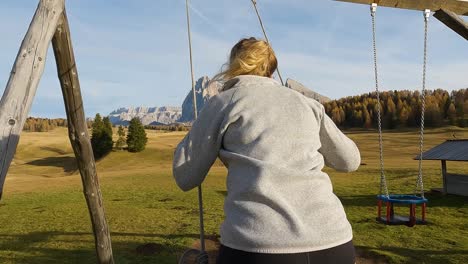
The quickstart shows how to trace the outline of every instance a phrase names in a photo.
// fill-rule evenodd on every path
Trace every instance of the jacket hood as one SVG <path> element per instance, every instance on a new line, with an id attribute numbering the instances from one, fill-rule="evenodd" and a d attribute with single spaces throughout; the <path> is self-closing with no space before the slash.
<path id="1" fill-rule="evenodd" d="M 225 91 L 242 85 L 248 85 L 264 83 L 269 83 L 275 85 L 280 85 L 282 84 L 272 78 L 265 77 L 256 75 L 241 75 L 230 79 L 225 82 L 221 90 L 221 91 Z"/>

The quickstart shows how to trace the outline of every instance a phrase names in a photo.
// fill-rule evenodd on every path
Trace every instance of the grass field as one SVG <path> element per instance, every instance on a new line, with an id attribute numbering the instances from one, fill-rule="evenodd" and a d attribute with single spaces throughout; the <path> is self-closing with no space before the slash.
<path id="1" fill-rule="evenodd" d="M 15 158 L 6 180 L 4 197 L 0 204 L 0 263 L 95 263 L 94 242 L 80 180 L 65 129 L 59 128 L 47 133 L 23 133 Z M 177 188 L 172 178 L 171 167 L 173 149 L 183 136 L 184 132 L 163 133 L 154 131 L 147 131 L 149 139 L 147 149 L 141 153 L 113 152 L 97 164 L 108 221 L 110 226 L 116 263 L 176 263 L 177 256 L 188 247 L 194 244 L 198 236 L 198 208 L 196 191 L 185 193 Z M 403 226 L 386 226 L 375 222 L 375 195 L 378 191 L 378 180 L 379 176 L 377 140 L 375 132 L 352 131 L 347 134 L 356 141 L 362 153 L 362 165 L 358 171 L 350 174 L 338 173 L 328 170 L 334 184 L 335 192 L 343 202 L 354 232 L 354 241 L 361 255 L 389 263 L 468 263 L 468 198 L 429 194 L 428 217 L 430 225 L 411 228 Z M 418 131 L 389 132 L 384 135 L 385 147 L 385 159 L 390 192 L 395 193 L 412 192 L 416 180 L 417 162 L 412 159 L 418 148 Z M 225 170 L 218 161 L 211 171 L 204 186 L 205 217 L 206 233 L 217 237 L 219 226 L 223 218 L 222 206 L 225 193 Z M 426 150 L 452 137 L 453 132 L 459 138 L 468 138 L 468 130 L 456 129 L 437 129 L 426 132 Z M 442 185 L 439 162 L 424 162 L 425 186 L 427 190 Z M 468 172 L 468 162 L 448 162 L 448 172 Z M 136 249 L 153 242 L 152 254 Z M 408 208 L 401 208 L 406 215 Z"/>

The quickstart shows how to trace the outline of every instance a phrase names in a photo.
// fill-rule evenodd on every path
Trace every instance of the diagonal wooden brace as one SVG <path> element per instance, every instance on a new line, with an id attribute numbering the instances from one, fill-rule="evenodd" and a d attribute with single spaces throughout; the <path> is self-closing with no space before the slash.
<path id="1" fill-rule="evenodd" d="M 441 10 L 437 10 L 434 14 L 435 19 L 436 18 L 448 27 L 467 40 L 468 40 L 468 23 L 464 21 L 464 20 L 455 13 L 451 11 L 443 9 L 439 9 Z"/>
<path id="2" fill-rule="evenodd" d="M 0 102 L 0 199 L 2 194 L 4 182 L 18 144 L 19 138 L 36 92 L 38 84 L 44 69 L 47 51 L 61 15 L 64 8 L 64 0 L 41 0 L 39 3 L 31 23 L 21 45 L 14 64 L 5 90 Z"/>
<path id="3" fill-rule="evenodd" d="M 65 9 L 62 14 L 54 36 L 52 40 L 58 75 L 60 82 L 64 100 L 67 117 L 69 137 L 75 155 L 82 180 L 83 190 L 91 220 L 95 239 L 95 247 L 99 264 L 110 264 L 114 263 L 112 252 L 111 240 L 108 225 L 106 220 L 103 202 L 91 144 L 85 117 L 85 115 L 77 69 L 72 44 L 69 26 Z"/>

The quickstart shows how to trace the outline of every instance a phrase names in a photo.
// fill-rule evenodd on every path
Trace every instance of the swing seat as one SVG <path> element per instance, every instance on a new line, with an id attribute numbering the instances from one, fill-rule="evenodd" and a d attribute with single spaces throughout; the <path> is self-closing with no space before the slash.
<path id="1" fill-rule="evenodd" d="M 377 221 L 384 223 L 388 225 L 406 225 L 412 227 L 417 224 L 427 224 L 425 217 L 426 211 L 426 203 L 429 201 L 425 198 L 414 195 L 377 195 L 378 203 L 378 214 Z M 396 215 L 394 212 L 394 204 L 406 204 L 410 206 L 409 216 Z M 416 218 L 416 205 L 421 204 L 421 218 Z M 385 216 L 382 215 L 382 207 L 385 202 L 386 212 Z"/>

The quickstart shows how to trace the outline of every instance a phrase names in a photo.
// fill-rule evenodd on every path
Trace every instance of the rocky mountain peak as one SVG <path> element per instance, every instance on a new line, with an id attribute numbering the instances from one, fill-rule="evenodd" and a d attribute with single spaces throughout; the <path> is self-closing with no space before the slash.
<path id="1" fill-rule="evenodd" d="M 165 106 L 161 107 L 147 107 L 139 106 L 141 107 L 136 107 L 120 108 L 110 113 L 109 116 L 111 123 L 115 125 L 127 125 L 130 120 L 135 117 L 139 118 L 143 125 L 170 124 L 176 122 L 180 118 L 182 110 L 180 107 Z"/>
<path id="2" fill-rule="evenodd" d="M 298 92 L 302 94 L 307 97 L 312 98 L 318 101 L 323 104 L 324 103 L 331 101 L 331 99 L 327 97 L 313 91 L 297 81 L 288 78 L 286 81 L 285 86 Z"/>
<path id="3" fill-rule="evenodd" d="M 181 107 L 173 107 L 169 106 L 157 107 L 145 107 L 141 106 L 137 107 L 120 108 L 114 111 L 109 114 L 110 120 L 113 124 L 122 125 L 127 125 L 130 120 L 135 117 L 138 117 L 144 125 L 169 124 L 178 122 L 181 123 L 189 123 L 194 120 L 193 97 L 191 87 Z M 207 76 L 203 76 L 196 81 L 195 86 L 195 90 L 197 105 L 197 111 L 200 112 L 204 105 L 210 98 L 219 93 L 219 91 L 222 87 L 222 84 L 218 81 L 213 81 Z M 299 92 L 305 96 L 312 98 L 322 103 L 330 101 L 331 99 L 315 92 L 306 87 L 302 84 L 292 79 L 287 79 L 285 86 Z"/>
<path id="4" fill-rule="evenodd" d="M 209 77 L 203 76 L 196 81 L 195 87 L 197 111 L 199 113 L 206 102 L 213 96 L 219 93 L 219 89 L 221 88 L 221 84 L 216 81 L 210 81 Z M 194 117 L 193 100 L 193 95 L 191 89 L 185 99 L 182 105 L 182 115 L 179 122 L 189 122 L 193 121 Z"/>

